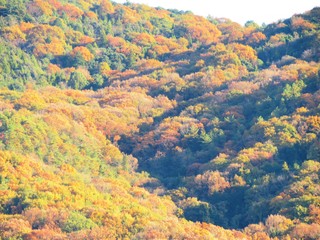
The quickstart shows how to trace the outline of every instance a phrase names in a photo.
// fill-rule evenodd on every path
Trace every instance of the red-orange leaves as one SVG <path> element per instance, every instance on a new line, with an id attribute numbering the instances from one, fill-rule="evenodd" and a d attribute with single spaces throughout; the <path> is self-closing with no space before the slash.
<path id="1" fill-rule="evenodd" d="M 36 91 L 32 90 L 28 90 L 23 94 L 21 98 L 17 99 L 15 103 L 15 107 L 19 109 L 24 108 L 31 110 L 39 110 L 45 107 L 45 102 L 41 95 Z"/>
<path id="2" fill-rule="evenodd" d="M 255 91 L 259 89 L 259 87 L 257 83 L 254 83 L 246 81 L 238 81 L 236 82 L 231 82 L 228 86 L 228 88 L 232 91 L 237 91 L 241 92 L 245 94 L 250 94 Z"/>
<path id="3" fill-rule="evenodd" d="M 48 54 L 51 54 L 55 56 L 60 55 L 62 55 L 65 51 L 65 42 L 60 40 L 56 38 L 55 38 L 49 43 L 41 44 L 37 44 L 34 49 L 33 52 L 36 56 L 44 56 Z"/>
<path id="4" fill-rule="evenodd" d="M 175 28 L 176 35 L 182 37 L 186 37 L 190 36 L 191 37 L 193 41 L 199 41 L 204 44 L 209 44 L 215 42 L 217 42 L 221 34 L 220 30 L 206 19 L 202 17 L 189 14 L 185 15 L 183 15 L 181 19 L 178 23 Z"/>
<path id="5" fill-rule="evenodd" d="M 254 63 L 256 62 L 258 58 L 257 57 L 256 51 L 251 47 L 250 46 L 241 44 L 234 43 L 227 46 L 231 49 L 239 56 L 240 60 L 248 61 Z"/>
<path id="6" fill-rule="evenodd" d="M 265 40 L 266 40 L 266 38 L 265 34 L 264 34 L 261 32 L 254 32 L 250 34 L 247 39 L 247 43 L 252 45 L 256 45 Z"/>
<path id="7" fill-rule="evenodd" d="M 24 235 L 31 232 L 33 230 L 32 229 L 29 222 L 18 217 L 19 216 L 16 217 L 4 215 L 0 214 L 0 238 L 3 239 L 21 239 L 23 235 Z"/>
<path id="8" fill-rule="evenodd" d="M 82 33 L 78 31 L 72 30 L 71 29 L 66 32 L 66 40 L 69 44 L 76 45 L 86 45 L 94 42 L 95 40 L 94 38 L 87 36 Z"/>
<path id="9" fill-rule="evenodd" d="M 48 64 L 47 70 L 48 74 L 53 74 L 57 73 L 61 71 L 61 68 L 57 65 L 53 64 L 49 63 L 51 64 Z"/>
<path id="10" fill-rule="evenodd" d="M 35 45 L 38 44 L 46 44 L 51 42 L 55 39 L 61 42 L 65 42 L 65 35 L 61 28 L 60 28 L 56 26 L 52 26 L 45 24 L 41 25 L 38 25 L 32 28 L 27 31 L 27 38 L 30 43 Z"/>
<path id="11" fill-rule="evenodd" d="M 45 15 L 50 16 L 53 14 L 54 8 L 51 4 L 46 1 L 40 0 L 35 0 L 29 4 L 28 5 L 28 12 L 33 15 L 38 16 Z"/>
<path id="12" fill-rule="evenodd" d="M 316 26 L 310 22 L 302 18 L 302 17 L 295 16 L 291 18 L 291 23 L 292 29 L 298 31 L 298 32 L 307 31 L 314 29 L 315 29 Z"/>
<path id="13" fill-rule="evenodd" d="M 48 0 L 48 3 L 52 6 L 57 9 L 61 7 L 63 5 L 59 2 L 61 1 L 55 0 Z"/>
<path id="14" fill-rule="evenodd" d="M 138 55 L 141 54 L 141 49 L 140 47 L 135 45 L 128 42 L 124 39 L 120 37 L 114 37 L 110 35 L 109 34 L 106 38 L 106 39 L 108 43 L 116 52 L 125 54 L 125 55 L 136 54 Z"/>
<path id="15" fill-rule="evenodd" d="M 59 8 L 59 12 L 60 14 L 64 13 L 68 16 L 73 20 L 75 20 L 83 15 L 85 13 L 82 10 L 74 5 L 70 4 L 67 4 Z"/>
<path id="16" fill-rule="evenodd" d="M 230 187 L 230 183 L 222 176 L 221 175 L 219 171 L 206 171 L 205 173 L 201 175 L 197 175 L 194 180 L 197 185 L 201 188 L 207 189 L 208 194 L 211 195 L 215 192 L 220 192 L 224 190 L 225 189 Z"/>
<path id="17" fill-rule="evenodd" d="M 150 46 L 156 42 L 155 38 L 151 35 L 147 33 L 142 33 L 138 34 L 135 38 L 134 36 L 133 42 L 138 45 L 146 46 Z"/>
<path id="18" fill-rule="evenodd" d="M 120 18 L 125 24 L 136 23 L 141 20 L 141 15 L 138 14 L 135 10 L 123 5 L 119 5 L 116 7 L 115 14 L 114 12 L 115 17 Z"/>
<path id="19" fill-rule="evenodd" d="M 244 35 L 243 30 L 243 29 L 240 24 L 236 23 L 226 19 L 221 19 L 221 23 L 218 24 L 219 31 L 220 30 L 221 30 L 223 34 L 222 38 L 224 41 L 231 42 L 236 41 L 240 41 L 242 40 Z"/>
<path id="20" fill-rule="evenodd" d="M 163 63 L 157 60 L 153 59 L 147 59 L 149 60 L 142 59 L 144 60 L 140 60 L 136 65 L 137 70 L 142 71 L 150 70 L 159 68 L 164 65 L 163 64 Z"/>
<path id="21" fill-rule="evenodd" d="M 100 14 L 102 15 L 109 14 L 113 14 L 115 12 L 114 8 L 112 4 L 109 0 L 101 0 L 100 7 Z"/>
<path id="22" fill-rule="evenodd" d="M 70 54 L 72 57 L 76 57 L 78 56 L 83 58 L 83 60 L 87 62 L 92 60 L 94 57 L 94 56 L 88 49 L 88 48 L 81 46 L 77 47 L 75 47 Z"/>
<path id="23" fill-rule="evenodd" d="M 87 36 L 85 36 L 85 35 L 81 37 L 80 40 L 80 44 L 86 45 L 87 44 L 93 43 L 95 40 L 94 38 Z"/>

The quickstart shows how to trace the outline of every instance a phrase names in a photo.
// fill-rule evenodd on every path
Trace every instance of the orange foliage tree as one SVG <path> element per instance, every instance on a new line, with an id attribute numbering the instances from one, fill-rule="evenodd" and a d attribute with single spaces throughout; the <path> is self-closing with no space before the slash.
<path id="1" fill-rule="evenodd" d="M 100 10 L 99 14 L 102 16 L 108 14 L 112 14 L 116 11 L 115 10 L 112 4 L 109 0 L 101 0 L 100 5 Z"/>
<path id="2" fill-rule="evenodd" d="M 217 42 L 220 36 L 221 36 L 221 32 L 216 26 L 211 23 L 206 19 L 202 17 L 189 14 L 187 14 L 182 16 L 180 20 L 175 27 L 175 32 L 177 36 L 182 37 L 187 37 L 185 38 L 191 37 L 191 39 L 195 41 L 199 41 L 204 44 L 209 44 L 215 42 Z"/>
<path id="3" fill-rule="evenodd" d="M 83 60 L 87 62 L 90 61 L 94 58 L 94 56 L 89 50 L 89 49 L 83 46 L 78 46 L 80 47 L 76 47 L 71 51 L 70 56 L 75 57 L 73 58 L 79 57 L 83 59 Z"/>
<path id="4" fill-rule="evenodd" d="M 68 3 L 60 7 L 58 11 L 60 14 L 65 13 L 70 19 L 75 20 L 82 16 L 84 14 L 83 10 L 82 10 L 74 5 L 72 4 L 68 4 Z"/>
<path id="5" fill-rule="evenodd" d="M 150 46 L 156 43 L 156 42 L 155 38 L 151 35 L 147 33 L 141 33 L 139 34 L 133 38 L 133 42 L 138 45 L 146 46 Z"/>

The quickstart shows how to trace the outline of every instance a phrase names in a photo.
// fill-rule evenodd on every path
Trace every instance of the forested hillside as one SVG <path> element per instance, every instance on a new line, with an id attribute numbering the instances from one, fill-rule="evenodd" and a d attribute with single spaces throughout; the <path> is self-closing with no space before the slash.
<path id="1" fill-rule="evenodd" d="M 320 239 L 320 233 L 320 60 L 320 7 L 262 27 L 250 20 L 243 26 L 228 19 L 206 18 L 187 12 L 150 7 L 128 2 L 124 5 L 105 0 L 0 0 L 0 239 L 240 239 L 261 240 Z"/>

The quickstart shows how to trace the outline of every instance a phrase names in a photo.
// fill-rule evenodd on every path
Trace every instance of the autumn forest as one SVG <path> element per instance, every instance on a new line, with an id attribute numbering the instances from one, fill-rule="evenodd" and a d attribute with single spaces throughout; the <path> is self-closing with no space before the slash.
<path id="1" fill-rule="evenodd" d="M 281 240 L 320 239 L 320 7 L 287 19 L 261 26 L 250 20 L 243 26 L 225 18 L 201 17 L 189 12 L 157 8 L 131 3 L 120 4 L 107 0 L 0 0 L 0 240 L 43 239 L 51 240 L 74 239 L 216 239 Z"/>

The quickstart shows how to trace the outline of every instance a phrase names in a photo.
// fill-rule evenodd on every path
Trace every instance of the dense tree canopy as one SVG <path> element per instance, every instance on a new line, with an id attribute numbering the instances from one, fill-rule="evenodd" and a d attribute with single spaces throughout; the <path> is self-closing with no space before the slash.
<path id="1" fill-rule="evenodd" d="M 242 26 L 227 19 L 204 18 L 188 12 L 151 7 L 132 3 L 118 4 L 108 0 L 0 0 L 0 239 L 320 239 L 320 199 L 319 195 L 320 149 L 320 61 L 320 7 L 262 27 L 251 21 Z"/>

